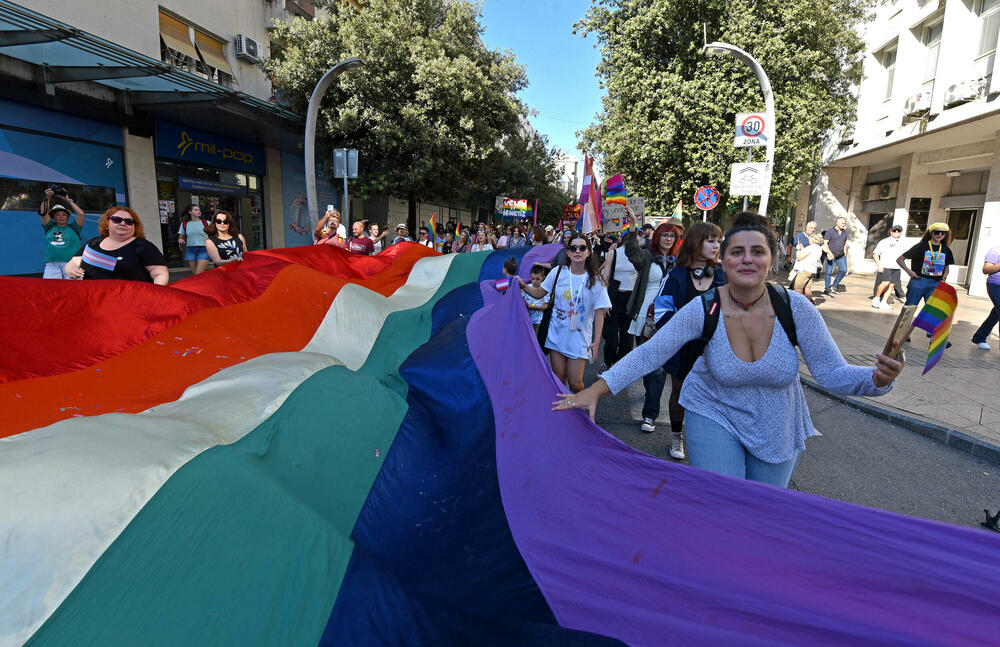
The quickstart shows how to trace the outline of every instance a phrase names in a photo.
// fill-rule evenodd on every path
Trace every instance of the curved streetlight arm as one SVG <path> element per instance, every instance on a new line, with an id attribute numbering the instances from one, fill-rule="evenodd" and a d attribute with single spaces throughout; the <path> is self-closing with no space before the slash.
<path id="1" fill-rule="evenodd" d="M 307 114 L 304 148 L 307 200 L 311 223 L 315 226 L 318 220 L 319 212 L 316 184 L 315 155 L 315 146 L 316 124 L 319 107 L 323 96 L 335 78 L 346 70 L 365 64 L 361 58 L 351 58 L 341 61 L 325 73 L 316 86 L 310 98 Z"/>
<path id="2" fill-rule="evenodd" d="M 766 150 L 765 188 L 760 200 L 759 211 L 760 215 L 766 216 L 773 169 L 773 164 L 775 149 L 775 114 L 773 94 L 768 77 L 759 63 L 754 57 L 740 48 L 727 43 L 717 41 L 704 45 L 702 53 L 706 55 L 728 55 L 741 61 L 752 69 L 759 82 L 765 101 L 766 122 L 765 126 Z"/>

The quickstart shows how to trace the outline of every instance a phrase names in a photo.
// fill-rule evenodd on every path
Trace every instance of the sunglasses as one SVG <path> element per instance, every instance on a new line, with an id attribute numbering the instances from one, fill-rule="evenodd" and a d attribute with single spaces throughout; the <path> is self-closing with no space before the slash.
<path id="1" fill-rule="evenodd" d="M 228 224 L 228 220 L 226 219 L 215 219 L 215 223 L 218 224 Z"/>
<path id="2" fill-rule="evenodd" d="M 585 245 L 570 245 L 567 249 L 571 252 L 584 252 L 588 250 L 588 247 Z"/>
<path id="3" fill-rule="evenodd" d="M 933 232 L 932 231 L 932 235 L 939 235 L 944 236 L 948 233 L 946 231 L 938 230 Z"/>
<path id="4" fill-rule="evenodd" d="M 129 226 L 133 226 L 136 222 L 130 218 L 125 218 L 117 216 L 110 216 L 109 221 L 116 224 L 123 224 Z"/>

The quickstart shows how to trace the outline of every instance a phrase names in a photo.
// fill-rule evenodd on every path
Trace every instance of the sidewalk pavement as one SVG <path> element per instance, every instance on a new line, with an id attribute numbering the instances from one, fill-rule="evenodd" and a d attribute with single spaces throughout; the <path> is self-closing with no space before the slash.
<path id="1" fill-rule="evenodd" d="M 992 309 L 989 299 L 970 297 L 964 289 L 958 288 L 958 306 L 949 339 L 953 345 L 928 375 L 921 375 L 927 356 L 928 341 L 924 330 L 914 330 L 911 343 L 906 345 L 906 366 L 889 394 L 881 397 L 848 397 L 831 394 L 813 381 L 805 362 L 801 363 L 800 374 L 804 385 L 877 416 L 988 460 L 1000 463 L 1000 339 L 994 330 L 987 341 L 994 349 L 985 352 L 971 342 L 972 335 Z M 872 308 L 871 299 L 874 276 L 850 275 L 840 285 L 847 290 L 834 297 L 823 297 L 821 279 L 814 297 L 831 333 L 848 362 L 861 365 L 874 364 L 875 354 L 881 351 L 898 315 L 901 302 L 894 303 L 892 311 Z"/>

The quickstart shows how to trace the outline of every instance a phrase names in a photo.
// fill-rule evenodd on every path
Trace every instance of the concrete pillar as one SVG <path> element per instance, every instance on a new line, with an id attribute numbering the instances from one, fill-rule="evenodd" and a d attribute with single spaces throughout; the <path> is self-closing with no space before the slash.
<path id="1" fill-rule="evenodd" d="M 143 225 L 146 238 L 162 251 L 163 247 L 159 216 L 154 147 L 152 137 L 144 137 L 132 135 L 125 126 L 123 132 L 126 187 L 129 206 L 138 213 Z"/>
<path id="2" fill-rule="evenodd" d="M 995 136 L 994 141 L 997 145 L 997 151 L 992 157 L 990 169 L 990 174 L 983 211 L 978 221 L 977 229 L 974 233 L 975 245 L 968 267 L 970 279 L 969 290 L 969 295 L 986 297 L 986 276 L 982 272 L 982 268 L 986 254 L 992 247 L 1000 246 L 1000 137 Z"/>
<path id="3" fill-rule="evenodd" d="M 282 188 L 282 178 L 281 151 L 268 147 L 265 151 L 266 164 L 265 189 L 265 227 L 267 232 L 266 237 L 270 248 L 282 248 L 286 246 L 285 235 L 284 202 Z"/>
<path id="4" fill-rule="evenodd" d="M 908 205 L 911 197 L 921 197 L 911 192 L 911 184 L 910 179 L 914 165 L 917 161 L 912 153 L 900 157 L 900 175 L 896 201 L 896 205 L 893 216 L 893 225 L 899 224 L 903 227 L 905 232 L 908 219 Z"/>

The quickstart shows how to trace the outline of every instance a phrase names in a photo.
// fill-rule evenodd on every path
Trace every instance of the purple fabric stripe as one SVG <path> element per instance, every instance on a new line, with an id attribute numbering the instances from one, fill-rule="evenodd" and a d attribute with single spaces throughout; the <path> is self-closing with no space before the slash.
<path id="1" fill-rule="evenodd" d="M 496 420 L 498 477 L 509 525 L 522 556 L 562 626 L 616 637 L 632 645 L 693 644 L 798 644 L 802 645 L 979 644 L 1000 620 L 1000 535 L 926 521 L 721 476 L 656 459 L 627 446 L 597 427 L 581 412 L 550 412 L 557 385 L 532 337 L 526 312 L 517 295 L 510 294 L 474 314 L 468 327 L 469 347 L 489 392 Z"/>
<path id="2" fill-rule="evenodd" d="M 110 271 L 115 269 L 117 262 L 117 257 L 111 256 L 97 251 L 86 245 L 82 255 L 82 260 L 95 267 L 98 267 Z"/>
<path id="3" fill-rule="evenodd" d="M 530 269 L 535 263 L 552 261 L 563 246 L 559 243 L 551 243 L 549 244 L 534 246 L 528 251 L 524 255 L 519 266 L 518 275 L 526 282 L 530 282 Z"/>

